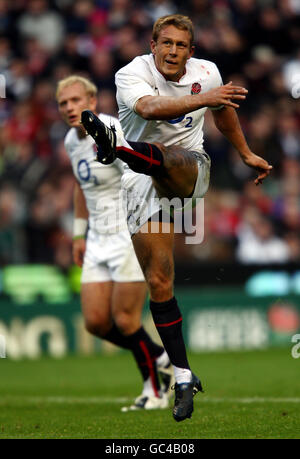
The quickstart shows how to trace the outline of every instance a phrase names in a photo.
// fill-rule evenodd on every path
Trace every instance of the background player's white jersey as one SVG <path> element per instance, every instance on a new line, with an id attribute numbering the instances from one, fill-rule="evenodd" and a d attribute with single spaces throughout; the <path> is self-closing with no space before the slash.
<path id="1" fill-rule="evenodd" d="M 206 92 L 211 89 L 223 85 L 219 71 L 214 63 L 206 60 L 191 58 L 187 61 L 186 72 L 178 82 L 166 80 L 156 67 L 153 54 L 138 56 L 131 62 L 116 73 L 117 99 L 119 110 L 119 119 L 126 139 L 134 141 L 160 142 L 166 145 L 180 145 L 189 150 L 202 151 L 203 139 L 203 129 L 204 115 L 207 108 L 202 108 L 172 120 L 146 120 L 135 113 L 135 105 L 140 98 L 147 95 L 156 96 L 170 96 L 178 97 Z"/>
<path id="2" fill-rule="evenodd" d="M 123 162 L 118 159 L 109 165 L 103 165 L 95 160 L 96 154 L 96 147 L 93 138 L 90 136 L 80 139 L 75 128 L 71 128 L 65 139 L 65 147 L 71 161 L 74 174 L 78 181 L 83 191 L 89 213 L 89 227 L 99 233 L 113 233 L 121 231 L 127 228 L 126 222 L 122 206 L 122 202 L 120 193 L 121 187 L 120 180 L 123 173 Z M 109 127 L 113 124 L 116 128 L 117 136 L 123 136 L 119 121 L 115 118 L 100 113 L 99 118 Z"/>

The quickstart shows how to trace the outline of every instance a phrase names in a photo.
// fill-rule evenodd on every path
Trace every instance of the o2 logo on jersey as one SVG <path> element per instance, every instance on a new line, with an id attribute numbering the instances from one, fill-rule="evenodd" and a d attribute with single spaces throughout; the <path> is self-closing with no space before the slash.
<path id="1" fill-rule="evenodd" d="M 77 164 L 77 172 L 79 177 L 81 181 L 86 182 L 87 182 L 91 179 L 92 179 L 95 185 L 99 185 L 99 182 L 96 176 L 95 175 L 91 175 L 91 170 L 88 162 L 84 159 L 81 159 Z"/>
<path id="2" fill-rule="evenodd" d="M 183 115 L 180 117 L 175 119 L 169 120 L 167 120 L 168 123 L 173 125 L 179 123 L 184 120 L 186 121 L 186 124 L 183 126 L 186 128 L 190 128 L 192 127 L 192 123 L 193 119 L 191 116 L 185 117 L 185 115 Z"/>

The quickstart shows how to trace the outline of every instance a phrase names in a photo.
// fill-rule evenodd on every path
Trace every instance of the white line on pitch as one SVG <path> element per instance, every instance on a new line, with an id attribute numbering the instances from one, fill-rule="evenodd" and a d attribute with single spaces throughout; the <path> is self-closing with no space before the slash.
<path id="1" fill-rule="evenodd" d="M 0 405 L 12 403 L 34 403 L 79 404 L 105 404 L 109 403 L 118 404 L 132 402 L 134 398 L 124 397 L 79 397 L 57 396 L 10 396 L 5 396 L 4 394 L 0 400 Z M 300 403 L 300 397 L 246 397 L 242 398 L 226 397 L 216 397 L 202 396 L 195 399 L 202 403 L 233 403 L 240 404 L 263 403 Z"/>

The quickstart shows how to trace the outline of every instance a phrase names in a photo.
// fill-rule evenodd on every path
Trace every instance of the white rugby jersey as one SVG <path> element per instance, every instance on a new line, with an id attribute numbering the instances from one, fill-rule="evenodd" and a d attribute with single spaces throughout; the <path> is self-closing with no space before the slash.
<path id="1" fill-rule="evenodd" d="M 117 159 L 111 165 L 104 165 L 96 161 L 96 146 L 93 138 L 89 135 L 81 139 L 78 136 L 76 128 L 71 128 L 65 138 L 65 147 L 71 161 L 74 174 L 80 185 L 83 191 L 89 213 L 89 227 L 100 233 L 115 233 L 127 229 L 127 225 L 122 205 L 122 201 L 120 192 L 121 188 L 121 177 L 123 173 L 123 162 Z M 117 137 L 123 136 L 119 121 L 115 118 L 101 113 L 98 117 L 109 127 L 113 124 L 116 128 Z"/>
<path id="2" fill-rule="evenodd" d="M 140 98 L 147 95 L 156 96 L 171 96 L 178 97 L 206 92 L 211 89 L 222 85 L 222 79 L 216 65 L 212 62 L 206 60 L 191 58 L 186 62 L 186 72 L 178 82 L 166 80 L 156 67 L 153 54 L 138 56 L 127 65 L 119 70 L 116 74 L 117 98 L 119 109 L 119 119 L 126 139 L 133 141 L 160 142 L 167 146 L 172 144 L 181 145 L 186 149 L 202 151 L 203 142 L 203 131 L 204 115 L 207 109 L 206 107 L 192 112 L 172 120 L 145 120 L 135 112 L 135 105 Z"/>

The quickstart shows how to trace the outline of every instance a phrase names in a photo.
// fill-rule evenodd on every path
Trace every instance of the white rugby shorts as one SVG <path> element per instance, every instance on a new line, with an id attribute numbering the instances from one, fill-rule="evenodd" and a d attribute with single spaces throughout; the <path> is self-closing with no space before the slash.
<path id="1" fill-rule="evenodd" d="M 153 184 L 151 176 L 137 173 L 126 167 L 123 175 L 121 179 L 122 192 L 124 203 L 124 207 L 127 214 L 127 222 L 129 231 L 131 236 L 137 233 L 139 230 L 150 218 L 161 210 L 167 211 L 168 209 L 161 204 Z M 193 194 L 188 200 L 185 200 L 185 209 L 195 198 L 202 198 L 208 190 L 209 185 L 211 161 L 209 156 L 204 152 L 192 152 L 197 160 L 198 170 L 198 175 Z M 182 208 L 181 204 L 178 209 Z"/>
<path id="2" fill-rule="evenodd" d="M 136 257 L 129 233 L 127 229 L 118 233 L 112 234 L 100 234 L 91 229 L 88 232 L 86 249 L 81 276 L 81 283 L 104 282 L 108 281 L 123 282 L 139 282 L 144 281 L 144 277 L 138 261 Z"/>

